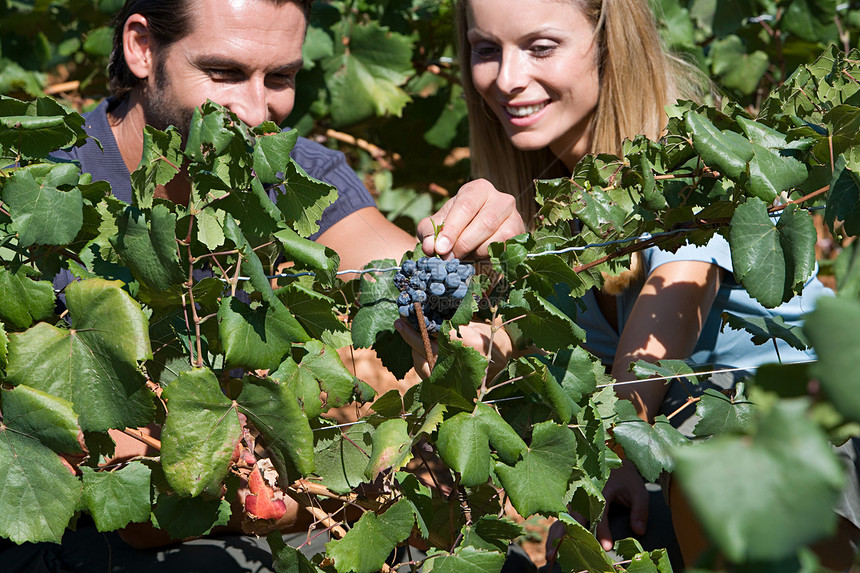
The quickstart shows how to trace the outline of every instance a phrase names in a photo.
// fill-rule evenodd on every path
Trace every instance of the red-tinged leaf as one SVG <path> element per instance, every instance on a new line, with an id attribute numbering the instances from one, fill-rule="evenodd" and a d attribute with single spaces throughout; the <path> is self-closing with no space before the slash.
<path id="1" fill-rule="evenodd" d="M 273 488 L 266 483 L 258 466 L 255 466 L 250 475 L 248 484 L 250 492 L 245 499 L 245 508 L 248 513 L 259 519 L 280 519 L 286 512 L 286 505 L 282 499 L 277 499 Z"/>

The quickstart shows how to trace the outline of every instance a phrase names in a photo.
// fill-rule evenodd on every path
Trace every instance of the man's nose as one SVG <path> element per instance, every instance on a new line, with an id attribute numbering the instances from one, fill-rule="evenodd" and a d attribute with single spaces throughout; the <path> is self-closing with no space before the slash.
<path id="1" fill-rule="evenodd" d="M 235 95 L 234 101 L 230 108 L 241 120 L 250 126 L 254 127 L 271 118 L 268 99 L 268 91 L 263 81 L 251 79 L 243 84 Z"/>

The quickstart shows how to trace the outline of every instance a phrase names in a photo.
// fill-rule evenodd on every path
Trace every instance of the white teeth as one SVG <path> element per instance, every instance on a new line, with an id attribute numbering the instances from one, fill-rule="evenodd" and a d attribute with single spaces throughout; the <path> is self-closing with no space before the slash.
<path id="1" fill-rule="evenodd" d="M 536 113 L 546 106 L 545 102 L 540 104 L 533 105 L 527 106 L 519 106 L 515 107 L 509 106 L 505 106 L 505 110 L 511 115 L 519 118 L 526 117 L 535 113 Z"/>

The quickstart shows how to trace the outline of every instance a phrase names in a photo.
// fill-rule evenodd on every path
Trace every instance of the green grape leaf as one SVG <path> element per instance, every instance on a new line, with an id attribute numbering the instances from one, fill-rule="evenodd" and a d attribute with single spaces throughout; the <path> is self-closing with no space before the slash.
<path id="1" fill-rule="evenodd" d="M 485 515 L 478 519 L 472 528 L 477 535 L 482 539 L 486 541 L 490 541 L 496 549 L 506 552 L 509 543 L 517 538 L 526 534 L 525 528 L 521 524 L 515 523 L 506 518 L 501 518 L 495 515 Z"/>
<path id="2" fill-rule="evenodd" d="M 9 342 L 8 335 L 6 331 L 5 327 L 1 321 L 0 323 L 0 371 L 5 370 L 7 366 L 7 358 Z"/>
<path id="3" fill-rule="evenodd" d="M 860 298 L 860 243 L 857 241 L 851 241 L 851 243 L 842 248 L 842 252 L 836 258 L 836 263 L 834 267 L 836 277 L 837 291 L 838 296 L 848 298 Z"/>
<path id="4" fill-rule="evenodd" d="M 291 160 L 285 167 L 285 180 L 283 186 L 278 188 L 278 194 L 276 198 L 277 207 L 296 232 L 303 237 L 308 237 L 315 233 L 319 230 L 318 222 L 324 210 L 336 200 L 338 192 L 335 187 L 312 178 L 299 166 Z"/>
<path id="5" fill-rule="evenodd" d="M 470 546 L 464 546 L 459 548 L 453 553 L 441 552 L 431 556 L 424 563 L 423 571 L 430 573 L 499 573 L 505 564 L 506 556 L 502 552 L 485 550 Z"/>
<path id="6" fill-rule="evenodd" d="M 269 545 L 273 560 L 273 567 L 277 573 L 323 573 L 323 570 L 314 565 L 297 549 L 286 545 L 280 530 L 275 530 L 266 537 L 267 541 Z"/>
<path id="7" fill-rule="evenodd" d="M 358 302 L 359 308 L 353 320 L 352 327 L 352 337 L 355 346 L 359 348 L 369 348 L 375 344 L 379 335 L 386 332 L 393 333 L 398 338 L 403 338 L 394 330 L 394 323 L 399 317 L 396 300 L 399 295 L 399 291 L 394 285 L 391 277 L 385 274 L 364 273 L 361 278 L 359 288 L 360 294 Z M 391 259 L 373 261 L 364 268 L 391 268 L 397 264 Z M 385 351 L 381 348 L 380 357 L 385 355 Z"/>
<path id="8" fill-rule="evenodd" d="M 780 240 L 779 232 L 768 216 L 765 203 L 758 199 L 751 199 L 746 203 L 738 206 L 732 219 L 729 237 L 735 279 L 746 288 L 750 295 L 767 308 L 773 308 L 784 302 L 784 297 L 787 272 L 784 253 Z"/>
<path id="9" fill-rule="evenodd" d="M 460 474 L 460 483 L 467 487 L 474 487 L 486 482 L 490 477 L 491 463 L 489 444 L 499 450 L 499 457 L 508 464 L 515 464 L 519 456 L 527 447 L 525 443 L 508 423 L 491 407 L 479 402 L 473 412 L 462 412 L 446 420 L 440 425 L 436 445 L 442 458 L 449 467 Z"/>
<path id="10" fill-rule="evenodd" d="M 438 343 L 438 353 L 437 360 L 430 376 L 420 386 L 421 401 L 426 405 L 441 404 L 461 410 L 470 411 L 474 410 L 474 401 L 487 367 L 487 358 L 475 349 L 440 333 Z M 444 323 L 439 333 L 447 332 Z"/>
<path id="11" fill-rule="evenodd" d="M 685 116 L 686 127 L 692 138 L 694 148 L 707 165 L 736 180 L 747 169 L 747 164 L 753 157 L 754 151 L 749 141 L 738 134 L 730 131 L 721 131 L 706 117 L 696 112 L 688 111 Z"/>
<path id="12" fill-rule="evenodd" d="M 614 573 L 616 570 L 612 561 L 602 548 L 599 541 L 592 534 L 569 515 L 562 512 L 558 517 L 565 529 L 565 534 L 557 543 L 558 551 L 556 560 L 564 571 L 588 571 L 592 573 Z"/>
<path id="13" fill-rule="evenodd" d="M 270 302 L 275 298 L 273 289 L 269 279 L 266 274 L 262 264 L 253 247 L 246 238 L 236 219 L 229 213 L 224 222 L 224 236 L 234 243 L 242 261 L 242 271 L 248 275 L 251 286 L 261 294 L 263 301 Z"/>
<path id="14" fill-rule="evenodd" d="M 26 103 L 3 95 L 0 104 L 0 148 L 6 156 L 19 154 L 28 159 L 45 157 L 54 150 L 61 149 L 81 141 L 88 137 L 82 128 L 84 121 L 82 116 L 64 107 L 51 97 L 41 97 L 32 102 Z"/>
<path id="15" fill-rule="evenodd" d="M 610 194 L 598 187 L 588 187 L 584 189 L 578 189 L 574 197 L 574 214 L 581 220 L 583 224 L 597 235 L 602 236 L 612 231 L 619 231 L 623 229 L 628 212 L 623 206 L 614 201 Z"/>
<path id="16" fill-rule="evenodd" d="M 315 418 L 330 408 L 343 406 L 352 397 L 355 386 L 355 377 L 344 365 L 336 351 L 317 340 L 311 340 L 303 345 L 307 353 L 298 364 L 291 358 L 287 358 L 270 377 L 289 386 L 298 397 L 304 411 L 309 418 Z M 326 393 L 324 404 L 320 395 L 321 391 Z"/>
<path id="17" fill-rule="evenodd" d="M 131 523 L 145 522 L 149 520 L 151 510 L 150 485 L 152 470 L 146 465 L 140 462 L 132 462 L 124 467 L 114 471 L 97 472 L 92 468 L 82 466 L 83 488 L 83 498 L 87 510 L 93 518 L 98 531 L 103 532 L 119 529 Z"/>
<path id="18" fill-rule="evenodd" d="M 275 301 L 271 304 L 265 303 L 253 307 L 233 297 L 224 297 L 218 311 L 218 324 L 221 342 L 223 346 L 226 360 L 234 366 L 242 366 L 253 369 L 276 369 L 293 344 L 308 341 L 309 337 L 292 313 L 279 301 Z"/>
<path id="19" fill-rule="evenodd" d="M 129 206 L 118 222 L 118 235 L 111 241 L 123 263 L 131 270 L 135 278 L 156 293 L 167 290 L 174 286 L 180 285 L 186 281 L 185 274 L 180 266 L 175 232 L 176 224 L 176 216 L 163 205 L 157 205 L 148 213 Z"/>
<path id="20" fill-rule="evenodd" d="M 198 368 L 183 373 L 165 389 L 162 396 L 167 400 L 168 414 L 163 428 L 161 458 L 165 475 L 175 493 L 192 498 L 206 490 L 212 490 L 221 484 L 228 473 L 231 458 L 241 436 L 241 428 L 235 406 L 222 392 L 218 380 L 210 369 Z"/>
<path id="21" fill-rule="evenodd" d="M 313 435 L 306 415 L 301 409 L 296 397 L 289 387 L 269 378 L 261 379 L 246 376 L 243 387 L 238 399 L 239 411 L 246 415 L 263 436 L 273 455 L 273 459 L 281 479 L 288 483 L 314 471 L 314 456 Z"/>
<path id="22" fill-rule="evenodd" d="M 183 164 L 184 157 L 181 150 L 181 135 L 175 126 L 168 126 L 167 131 L 160 131 L 150 126 L 145 126 L 143 133 L 143 152 L 140 163 L 131 176 L 132 194 L 132 205 L 139 209 L 152 209 L 154 194 L 157 186 L 169 183 L 178 173 Z"/>
<path id="23" fill-rule="evenodd" d="M 257 127 L 253 130 L 256 137 L 253 154 L 253 165 L 255 174 L 264 185 L 282 183 L 286 170 L 286 163 L 290 161 L 289 157 L 298 139 L 298 132 L 294 130 L 288 131 L 280 131 L 274 123 L 267 134 Z"/>
<path id="24" fill-rule="evenodd" d="M 566 494 L 576 460 L 576 440 L 570 429 L 548 421 L 534 425 L 530 447 L 522 455 L 522 459 L 513 467 L 499 462 L 495 466 L 495 471 L 514 507 L 521 515 L 531 515 L 537 513 L 556 513 L 565 511 Z"/>
<path id="25" fill-rule="evenodd" d="M 300 324 L 311 338 L 319 339 L 328 346 L 335 348 L 340 348 L 351 345 L 352 341 L 350 330 L 339 318 L 335 301 L 329 297 L 305 287 L 298 283 L 294 283 L 277 291 L 277 296 L 292 313 Z"/>
<path id="26" fill-rule="evenodd" d="M 591 395 L 600 384 L 607 384 L 611 380 L 605 373 L 605 369 L 598 359 L 588 353 L 584 348 L 577 346 L 576 347 L 563 349 L 552 355 L 537 354 L 536 358 L 547 366 L 548 371 L 575 403 L 580 403 L 583 397 Z"/>
<path id="27" fill-rule="evenodd" d="M 712 71 L 719 79 L 719 83 L 728 89 L 735 89 L 746 95 L 754 92 L 757 88 L 769 65 L 769 59 L 766 53 L 759 50 L 749 51 L 743 44 L 741 38 L 735 35 L 731 35 L 714 41 L 711 46 Z"/>
<path id="28" fill-rule="evenodd" d="M 832 232 L 837 221 L 843 222 L 844 232 L 849 235 L 860 235 L 860 174 L 855 163 L 847 161 L 844 155 L 836 157 L 824 217 Z"/>
<path id="29" fill-rule="evenodd" d="M 189 126 L 189 130 L 184 151 L 191 160 L 202 164 L 206 164 L 221 156 L 240 134 L 238 130 L 241 123 L 228 109 L 211 101 L 208 101 L 194 110 Z"/>
<path id="30" fill-rule="evenodd" d="M 590 479 L 604 482 L 608 479 L 614 454 L 606 447 L 607 434 L 598 405 L 595 401 L 589 400 L 588 404 L 576 416 L 576 426 L 571 428 L 577 440 L 577 447 L 578 465 L 589 475 Z"/>
<path id="31" fill-rule="evenodd" d="M 121 283 L 95 279 L 71 283 L 66 289 L 66 299 L 72 325 L 72 329 L 62 329 L 42 322 L 23 333 L 10 335 L 7 380 L 14 385 L 23 384 L 72 402 L 83 431 L 104 431 L 111 428 L 139 427 L 148 424 L 154 412 L 154 403 L 137 363 L 152 356 L 148 334 L 148 322 L 139 305 L 121 287 Z"/>
<path id="32" fill-rule="evenodd" d="M 526 277 L 526 283 L 529 287 L 548 299 L 553 297 L 555 293 L 555 284 L 563 283 L 571 287 L 572 291 L 584 294 L 586 288 L 583 279 L 571 267 L 569 263 L 557 255 L 543 255 L 527 259 L 524 264 L 528 270 Z"/>
<path id="33" fill-rule="evenodd" d="M 571 346 L 577 345 L 585 340 L 585 332 L 549 301 L 532 291 L 516 291 L 511 295 L 509 303 L 501 309 L 501 314 L 507 321 L 511 321 L 527 337 L 544 350 L 555 351 Z"/>
<path id="34" fill-rule="evenodd" d="M 322 480 L 322 484 L 333 492 L 341 494 L 348 493 L 366 480 L 365 473 L 372 449 L 371 426 L 365 423 L 360 423 L 349 427 L 342 432 L 338 429 L 327 429 L 316 432 L 317 440 L 315 456 L 315 472 Z M 328 438 L 329 433 L 334 437 Z"/>
<path id="35" fill-rule="evenodd" d="M 23 268 L 14 274 L 5 268 L 0 268 L 0 290 L 4 295 L 0 300 L 0 320 L 17 329 L 28 328 L 35 321 L 47 318 L 54 312 L 55 298 L 52 284 L 47 281 L 36 281 L 28 278 Z"/>
<path id="36" fill-rule="evenodd" d="M 631 561 L 626 570 L 629 573 L 672 573 L 673 571 L 669 557 L 666 549 L 658 549 L 648 552 L 645 551 L 637 540 L 633 538 L 626 538 L 616 542 L 613 548 L 615 552 L 621 559 Z"/>
<path id="37" fill-rule="evenodd" d="M 637 379 L 664 378 L 667 384 L 673 378 L 685 378 L 695 385 L 699 384 L 699 378 L 691 366 L 684 360 L 665 359 L 660 360 L 655 363 L 651 363 L 644 360 L 639 360 L 631 364 L 628 371 L 633 373 Z"/>
<path id="38" fill-rule="evenodd" d="M 783 302 L 787 302 L 796 293 L 800 293 L 816 268 L 815 249 L 818 235 L 811 215 L 808 210 L 798 208 L 794 203 L 785 208 L 776 225 L 785 258 L 786 272 L 785 291 Z"/>
<path id="39" fill-rule="evenodd" d="M 391 467 L 396 471 L 403 467 L 412 457 L 411 447 L 412 439 L 409 434 L 406 420 L 399 418 L 383 421 L 372 434 L 372 450 L 364 473 L 370 481 L 375 480 L 379 473 Z"/>
<path id="40" fill-rule="evenodd" d="M 60 543 L 63 534 L 78 505 L 81 494 L 81 483 L 55 453 L 42 444 L 38 440 L 19 431 L 12 424 L 8 424 L 0 422 L 0 509 L 5 517 L 0 520 L 0 536 L 17 543 L 46 541 Z"/>
<path id="41" fill-rule="evenodd" d="M 843 483 L 843 470 L 828 441 L 816 424 L 806 417 L 807 400 L 782 401 L 761 420 L 752 436 L 718 436 L 695 446 L 674 451 L 678 481 L 709 538 L 734 562 L 774 560 L 792 556 L 798 547 L 829 535 L 834 531 L 837 516 L 832 509 Z"/>
<path id="42" fill-rule="evenodd" d="M 535 400 L 542 402 L 551 408 L 558 422 L 568 423 L 578 408 L 571 396 L 566 393 L 556 379 L 549 374 L 548 366 L 535 356 L 521 357 L 509 364 L 506 373 L 508 379 L 514 380 L 517 387 Z"/>
<path id="43" fill-rule="evenodd" d="M 819 43 L 823 43 L 834 37 L 834 34 L 838 34 L 837 25 L 834 21 L 837 16 L 837 2 L 833 0 L 796 0 L 787 5 L 782 24 L 789 34 L 794 34 L 808 41 Z"/>
<path id="44" fill-rule="evenodd" d="M 340 264 L 340 259 L 336 252 L 329 248 L 301 236 L 291 229 L 287 228 L 274 233 L 275 238 L 279 241 L 284 251 L 284 256 L 288 259 L 313 270 L 318 280 L 324 284 L 332 284 L 334 280 Z"/>
<path id="45" fill-rule="evenodd" d="M 672 455 L 675 450 L 689 442 L 687 438 L 671 425 L 666 416 L 656 416 L 654 426 L 639 418 L 633 404 L 626 400 L 619 400 L 616 405 L 618 417 L 613 429 L 616 442 L 623 448 L 627 458 L 631 460 L 645 479 L 652 482 L 656 481 L 663 471 L 671 472 L 675 466 Z"/>
<path id="46" fill-rule="evenodd" d="M 856 383 L 852 373 L 855 367 L 852 358 L 856 356 L 856 349 L 860 347 L 860 336 L 856 327 L 860 318 L 860 303 L 855 300 L 839 298 L 822 297 L 817 303 L 816 308 L 805 318 L 804 331 L 815 349 L 819 360 L 810 367 L 810 375 L 819 380 L 834 406 L 844 415 L 854 421 L 860 421 L 860 398 L 855 390 Z"/>
<path id="47" fill-rule="evenodd" d="M 302 358 L 300 366 L 309 370 L 319 382 L 321 390 L 326 393 L 326 404 L 330 407 L 338 408 L 346 404 L 352 396 L 355 385 L 355 378 L 343 363 L 340 356 L 335 349 L 317 340 L 311 340 L 303 344 L 306 355 Z"/>
<path id="48" fill-rule="evenodd" d="M 750 179 L 749 183 L 751 192 L 757 197 L 767 202 L 771 202 L 783 191 L 788 190 L 800 185 L 806 180 L 808 173 L 803 163 L 790 156 L 783 156 L 757 144 L 752 144 L 754 156 L 749 164 L 750 174 Z"/>
<path id="49" fill-rule="evenodd" d="M 348 26 L 334 26 L 334 33 L 342 36 L 342 41 L 335 41 L 335 55 L 323 61 L 327 85 L 332 97 L 331 115 L 335 125 L 351 124 L 373 116 L 400 115 L 403 108 L 411 99 L 400 87 L 413 72 L 412 59 L 412 40 L 408 37 L 389 30 L 372 21 L 367 23 L 352 22 Z"/>
<path id="50" fill-rule="evenodd" d="M 434 508 L 439 506 L 440 498 L 434 498 L 432 491 L 419 480 L 413 473 L 403 472 L 396 472 L 395 476 L 400 487 L 403 497 L 410 502 L 416 519 L 416 524 L 421 537 L 427 539 L 430 535 L 430 527 L 433 523 L 433 519 L 439 517 Z"/>
<path id="51" fill-rule="evenodd" d="M 44 177 L 41 181 L 37 181 L 30 170 L 24 169 L 16 170 L 8 179 L 2 189 L 2 200 L 8 207 L 21 247 L 28 247 L 35 244 L 64 245 L 73 241 L 83 224 L 83 202 L 80 189 L 74 186 L 78 183 L 79 173 L 78 168 L 72 164 L 56 164 Z"/>
<path id="52" fill-rule="evenodd" d="M 78 439 L 81 434 L 71 402 L 24 385 L 20 385 L 11 390 L 0 389 L 0 400 L 2 404 L 3 422 L 24 434 L 38 440 L 44 445 L 58 453 L 83 453 Z"/>
<path id="53" fill-rule="evenodd" d="M 743 317 L 727 312 L 722 312 L 722 331 L 727 326 L 733 330 L 746 330 L 751 336 L 752 341 L 756 346 L 770 342 L 774 339 L 779 339 L 784 341 L 793 348 L 800 350 L 805 350 L 810 346 L 803 332 L 802 327 L 787 324 L 781 316 L 749 317 Z"/>
<path id="54" fill-rule="evenodd" d="M 694 428 L 693 435 L 700 437 L 728 433 L 743 433 L 751 427 L 756 406 L 743 395 L 728 396 L 713 389 L 707 389 L 696 406 L 696 413 L 701 419 Z"/>
<path id="55" fill-rule="evenodd" d="M 408 538 L 416 521 L 409 500 L 401 500 L 393 505 L 380 515 L 370 512 L 365 513 L 343 538 L 326 544 L 327 555 L 333 559 L 337 573 L 372 573 L 380 570 L 386 559 L 393 549 Z"/>
<path id="56" fill-rule="evenodd" d="M 227 526 L 231 513 L 231 507 L 228 501 L 221 499 L 212 499 L 201 497 L 183 497 L 172 494 L 163 493 L 157 496 L 155 505 L 152 510 L 151 521 L 157 528 L 165 530 L 173 539 L 184 539 L 190 537 L 199 537 L 209 534 L 215 526 Z"/>
<path id="57" fill-rule="evenodd" d="M 197 216 L 197 239 L 207 247 L 210 251 L 214 251 L 224 244 L 225 238 L 223 230 L 223 226 L 226 218 L 226 214 L 223 210 L 210 207 L 200 211 Z"/>

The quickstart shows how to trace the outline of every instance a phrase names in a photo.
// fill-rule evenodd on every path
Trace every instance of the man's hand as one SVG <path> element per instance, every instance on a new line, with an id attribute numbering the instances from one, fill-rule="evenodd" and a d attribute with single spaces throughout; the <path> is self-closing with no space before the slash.
<path id="1" fill-rule="evenodd" d="M 438 213 L 422 220 L 417 227 L 418 238 L 426 255 L 431 256 L 435 254 L 445 258 L 455 257 L 463 258 L 471 254 L 478 258 L 487 258 L 489 243 L 503 241 L 525 232 L 525 226 L 516 206 L 515 198 L 511 195 L 497 190 L 492 184 L 482 178 L 465 184 L 457 193 L 454 198 L 447 202 Z M 435 230 L 442 227 L 437 236 Z"/>
<path id="2" fill-rule="evenodd" d="M 604 549 L 608 551 L 612 549 L 614 542 L 609 528 L 608 511 L 608 505 L 615 502 L 630 508 L 630 526 L 637 535 L 644 535 L 647 526 L 649 497 L 643 479 L 632 462 L 625 458 L 621 467 L 612 471 L 603 491 L 607 507 L 597 528 L 597 538 Z"/>

